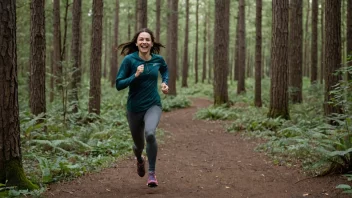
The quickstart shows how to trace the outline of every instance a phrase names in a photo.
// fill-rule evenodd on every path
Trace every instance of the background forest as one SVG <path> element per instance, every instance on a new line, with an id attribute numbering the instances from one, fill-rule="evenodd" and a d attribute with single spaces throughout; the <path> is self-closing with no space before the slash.
<path id="1" fill-rule="evenodd" d="M 191 106 L 190 97 L 205 97 L 214 101 L 214 105 L 198 111 L 194 119 L 230 120 L 231 124 L 226 126 L 229 133 L 239 133 L 248 138 L 262 138 L 266 142 L 257 147 L 257 151 L 266 152 L 272 159 L 274 164 L 300 167 L 309 175 L 347 174 L 348 180 L 352 179 L 347 173 L 352 169 L 351 71 L 352 49 L 352 0 L 272 0 L 240 0 L 236 1 L 224 0 L 207 1 L 191 0 L 51 0 L 17 0 L 12 14 L 16 14 L 16 22 L 9 17 L 9 24 L 16 23 L 16 36 L 13 42 L 18 49 L 12 57 L 16 58 L 17 83 L 8 86 L 18 85 L 19 131 L 21 144 L 10 146 L 12 150 L 22 150 L 14 158 L 20 157 L 26 177 L 43 188 L 33 194 L 39 194 L 45 190 L 45 184 L 73 178 L 111 165 L 118 158 L 130 155 L 132 142 L 125 116 L 125 106 L 127 98 L 127 90 L 116 92 L 115 79 L 119 64 L 123 58 L 117 50 L 117 45 L 131 40 L 135 32 L 143 27 L 148 27 L 155 33 L 156 39 L 167 47 L 160 52 L 168 64 L 170 75 L 170 94 L 162 97 L 163 111 Z M 12 180 L 6 176 L 7 153 L 0 148 L 0 191 L 8 190 L 9 195 L 29 194 L 27 190 L 19 190 L 10 186 L 33 189 L 39 186 L 7 182 Z M 5 64 L 1 64 L 0 79 L 5 79 L 6 71 Z M 9 134 L 12 130 L 0 124 L 1 134 Z M 15 4 L 9 0 L 0 2 L 0 7 Z M 0 18 L 5 18 L 9 13 L 0 8 Z M 348 192 L 352 188 L 347 184 L 338 186 Z M 0 138 L 0 145 L 7 147 L 6 138 Z M 8 116 L 1 106 L 2 119 Z M 7 46 L 0 40 L 2 50 Z M 2 25 L 1 33 L 7 28 Z"/>

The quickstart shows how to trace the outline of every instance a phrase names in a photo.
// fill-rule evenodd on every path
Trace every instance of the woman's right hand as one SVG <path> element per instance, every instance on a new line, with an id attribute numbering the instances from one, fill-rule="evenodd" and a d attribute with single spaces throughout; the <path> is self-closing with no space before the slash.
<path id="1" fill-rule="evenodd" d="M 143 74 L 144 69 L 144 65 L 139 65 L 137 68 L 137 70 L 135 74 L 135 77 L 138 77 L 142 72 Z"/>

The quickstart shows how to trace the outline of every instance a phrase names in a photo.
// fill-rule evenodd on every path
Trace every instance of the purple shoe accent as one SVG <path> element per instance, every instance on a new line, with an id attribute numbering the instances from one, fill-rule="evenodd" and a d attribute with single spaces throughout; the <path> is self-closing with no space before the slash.
<path id="1" fill-rule="evenodd" d="M 156 178 L 155 172 L 150 172 L 148 175 L 148 181 L 147 183 L 148 187 L 156 187 L 158 186 L 158 182 Z"/>

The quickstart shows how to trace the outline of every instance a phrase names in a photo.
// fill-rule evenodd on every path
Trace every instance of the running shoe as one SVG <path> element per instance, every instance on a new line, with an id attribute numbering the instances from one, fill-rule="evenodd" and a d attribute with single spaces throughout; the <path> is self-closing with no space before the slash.
<path id="1" fill-rule="evenodd" d="M 140 177 L 144 177 L 145 173 L 145 161 L 142 157 L 143 161 L 144 162 L 140 163 L 137 161 L 137 172 Z"/>
<path id="2" fill-rule="evenodd" d="M 149 172 L 148 181 L 147 183 L 148 187 L 157 187 L 158 185 L 158 183 L 156 177 L 155 172 Z"/>

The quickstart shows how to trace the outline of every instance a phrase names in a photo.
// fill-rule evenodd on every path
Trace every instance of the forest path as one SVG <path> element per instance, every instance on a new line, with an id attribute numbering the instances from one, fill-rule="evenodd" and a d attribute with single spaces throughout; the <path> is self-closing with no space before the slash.
<path id="1" fill-rule="evenodd" d="M 306 178 L 295 168 L 290 168 L 282 166 L 273 165 L 268 157 L 253 150 L 258 143 L 254 140 L 245 140 L 241 136 L 227 133 L 224 126 L 226 122 L 220 121 L 192 120 L 198 108 L 203 108 L 211 105 L 211 101 L 204 99 L 192 99 L 193 103 L 191 107 L 162 114 L 161 122 L 158 126 L 166 131 L 164 138 L 157 138 L 160 143 L 156 167 L 156 171 L 159 184 L 158 188 L 150 188 L 146 187 L 147 177 L 140 178 L 136 172 L 135 159 L 132 157 L 117 161 L 115 168 L 109 168 L 97 173 L 88 174 L 73 181 L 50 185 L 50 189 L 45 193 L 44 197 L 97 197 L 101 198 L 120 197 L 175 197 L 179 198 L 188 197 L 217 197 L 221 198 L 232 197 L 266 197 L 271 198 L 316 197 L 348 197 L 335 189 L 335 185 L 347 182 L 340 177 Z"/>

